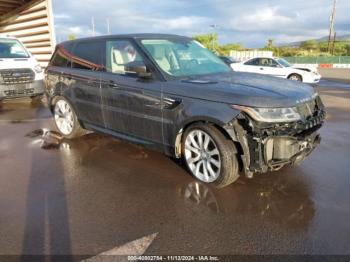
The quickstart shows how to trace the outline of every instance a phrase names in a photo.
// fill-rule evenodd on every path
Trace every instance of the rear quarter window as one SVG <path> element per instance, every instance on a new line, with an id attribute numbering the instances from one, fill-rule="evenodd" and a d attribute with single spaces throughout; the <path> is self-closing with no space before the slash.
<path id="1" fill-rule="evenodd" d="M 51 66 L 64 67 L 70 67 L 70 64 L 71 50 L 73 46 L 73 43 L 65 43 L 67 44 L 62 44 L 58 45 L 54 54 L 51 60 L 50 64 Z"/>

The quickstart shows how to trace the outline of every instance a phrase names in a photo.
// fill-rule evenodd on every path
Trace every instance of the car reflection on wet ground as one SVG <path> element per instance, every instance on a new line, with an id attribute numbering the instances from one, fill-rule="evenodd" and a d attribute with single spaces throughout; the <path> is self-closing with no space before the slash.
<path id="1" fill-rule="evenodd" d="M 197 182 L 188 174 L 180 163 L 161 154 L 99 134 L 92 133 L 75 140 L 64 140 L 55 130 L 49 111 L 42 104 L 31 104 L 25 100 L 7 101 L 0 108 L 0 254 L 70 254 L 92 256 L 150 234 L 158 233 L 145 254 L 345 254 L 350 254 L 350 206 L 349 202 L 350 192 L 349 162 L 350 144 L 350 89 L 346 85 L 334 87 L 331 82 L 326 82 L 327 86 L 318 87 L 328 109 L 327 124 L 321 129 L 322 143 L 310 157 L 298 167 L 282 169 L 278 172 L 257 176 L 252 179 L 241 178 L 234 184 L 223 189 L 217 189 Z"/>

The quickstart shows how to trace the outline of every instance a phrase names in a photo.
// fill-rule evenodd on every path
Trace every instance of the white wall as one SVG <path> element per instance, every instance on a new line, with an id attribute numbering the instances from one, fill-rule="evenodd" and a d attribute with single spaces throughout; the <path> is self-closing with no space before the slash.
<path id="1" fill-rule="evenodd" d="M 273 52 L 271 51 L 267 51 L 253 50 L 251 51 L 230 51 L 230 56 L 236 60 L 240 61 L 244 61 L 255 57 L 273 57 Z"/>

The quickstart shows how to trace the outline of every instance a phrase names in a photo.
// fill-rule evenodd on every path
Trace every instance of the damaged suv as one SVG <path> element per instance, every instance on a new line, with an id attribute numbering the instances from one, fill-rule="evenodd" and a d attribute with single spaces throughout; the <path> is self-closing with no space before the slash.
<path id="1" fill-rule="evenodd" d="M 46 73 L 47 94 L 56 125 L 61 134 L 67 138 L 73 138 L 83 135 L 86 129 L 107 134 L 156 149 L 170 156 L 183 159 L 192 175 L 203 182 L 222 187 L 234 182 L 241 172 L 249 177 L 259 173 L 277 170 L 287 165 L 297 164 L 310 154 L 320 141 L 317 131 L 322 125 L 325 117 L 324 106 L 320 98 L 311 86 L 298 82 L 254 74 L 233 72 L 222 60 L 194 40 L 182 36 L 151 34 L 137 34 L 91 38 L 66 42 L 58 45 Z"/>

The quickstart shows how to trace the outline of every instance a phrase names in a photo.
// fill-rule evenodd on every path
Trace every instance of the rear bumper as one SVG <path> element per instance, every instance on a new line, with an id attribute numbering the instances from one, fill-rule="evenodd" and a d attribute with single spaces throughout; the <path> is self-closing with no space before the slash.
<path id="1" fill-rule="evenodd" d="M 24 97 L 29 97 L 41 95 L 43 94 L 45 89 L 43 80 L 37 80 L 30 83 L 19 84 L 5 85 L 0 84 L 0 100 Z"/>
<path id="2" fill-rule="evenodd" d="M 313 74 L 313 75 L 308 77 L 304 77 L 303 82 L 311 84 L 314 84 L 319 83 L 322 77 L 320 74 Z"/>

